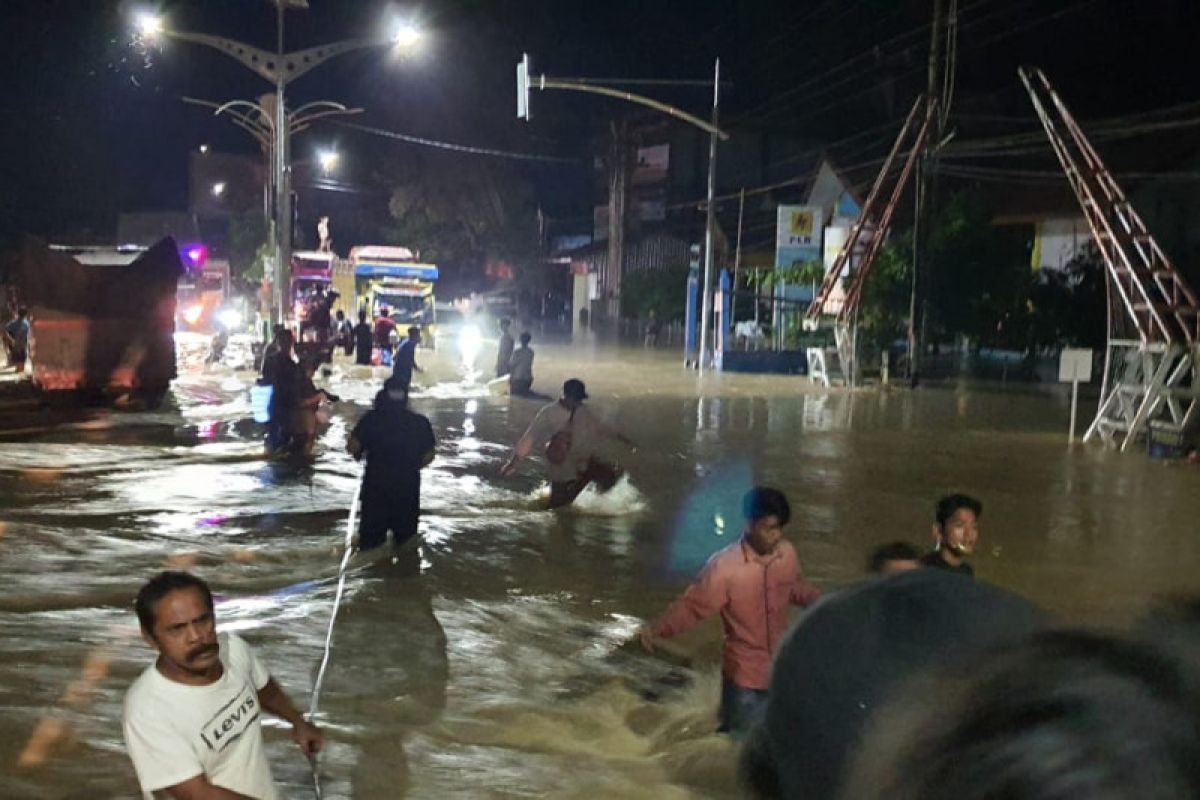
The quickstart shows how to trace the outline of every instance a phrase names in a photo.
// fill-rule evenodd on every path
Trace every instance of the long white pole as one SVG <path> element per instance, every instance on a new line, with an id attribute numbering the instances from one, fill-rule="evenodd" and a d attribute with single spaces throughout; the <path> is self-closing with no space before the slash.
<path id="1" fill-rule="evenodd" d="M 716 162 L 717 156 L 717 136 L 714 132 L 710 135 L 705 242 L 705 258 L 704 267 L 701 323 L 699 333 L 699 352 L 698 369 L 702 374 L 706 368 L 709 360 L 709 333 L 711 326 L 713 296 L 712 291 L 714 251 Z M 720 58 L 715 61 L 714 73 L 712 123 L 714 130 L 718 125 L 720 74 Z"/>
<path id="2" fill-rule="evenodd" d="M 1069 432 L 1069 443 L 1073 443 L 1075 439 L 1077 412 L 1078 390 L 1079 381 L 1076 379 L 1072 381 L 1072 389 Z"/>

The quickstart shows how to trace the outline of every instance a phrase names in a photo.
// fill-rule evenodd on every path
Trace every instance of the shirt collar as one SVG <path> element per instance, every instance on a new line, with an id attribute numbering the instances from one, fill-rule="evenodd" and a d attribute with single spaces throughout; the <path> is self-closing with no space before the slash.
<path id="1" fill-rule="evenodd" d="M 746 540 L 744 533 L 739 540 L 739 542 L 745 563 L 755 562 L 762 565 L 766 565 L 782 556 L 783 543 L 781 542 L 771 554 L 767 555 L 761 555 L 754 550 Z"/>

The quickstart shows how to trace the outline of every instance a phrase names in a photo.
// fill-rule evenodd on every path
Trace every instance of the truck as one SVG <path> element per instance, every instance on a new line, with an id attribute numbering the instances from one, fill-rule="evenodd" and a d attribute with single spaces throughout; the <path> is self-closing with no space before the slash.
<path id="1" fill-rule="evenodd" d="M 337 296 L 333 291 L 334 272 L 337 259 L 331 251 L 296 251 L 292 255 L 288 294 L 291 319 L 296 335 L 297 352 L 302 355 L 316 354 L 324 361 L 330 360 L 334 343 L 331 321 L 331 310 Z"/>
<path id="2" fill-rule="evenodd" d="M 440 273 L 436 264 L 421 262 L 417 254 L 405 247 L 369 245 L 356 247 L 351 250 L 349 260 L 354 279 L 355 305 L 359 310 L 365 310 L 370 318 L 378 317 L 385 308 L 401 330 L 417 325 L 427 332 L 436 322 L 434 287 Z"/>

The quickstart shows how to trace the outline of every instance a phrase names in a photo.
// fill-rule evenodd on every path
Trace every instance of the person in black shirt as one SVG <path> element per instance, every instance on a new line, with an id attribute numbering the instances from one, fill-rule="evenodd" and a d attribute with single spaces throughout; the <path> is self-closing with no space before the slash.
<path id="1" fill-rule="evenodd" d="M 407 409 L 407 391 L 390 379 L 375 397 L 374 408 L 361 418 L 349 437 L 347 449 L 355 459 L 366 458 L 361 494 L 361 514 L 359 528 L 359 549 L 366 550 L 385 544 L 388 529 L 392 531 L 394 545 L 398 547 L 417 534 L 419 523 L 421 471 L 434 457 L 435 440 L 429 419 Z"/>
<path id="2" fill-rule="evenodd" d="M 367 314 L 366 310 L 360 310 L 358 316 L 359 322 L 353 329 L 353 338 L 357 365 L 371 365 L 373 338 L 373 328 L 367 321 Z"/>
<path id="3" fill-rule="evenodd" d="M 937 503 L 932 531 L 935 548 L 921 558 L 921 565 L 955 571 L 968 577 L 974 577 L 974 570 L 966 560 L 975 550 L 978 539 L 978 521 L 982 514 L 982 503 L 975 498 L 962 494 L 954 494 L 941 498 Z"/>
<path id="4" fill-rule="evenodd" d="M 272 387 L 266 445 L 268 454 L 284 451 L 291 445 L 295 422 L 294 418 L 298 402 L 302 372 L 293 357 L 294 337 L 290 330 L 284 329 L 278 332 L 275 342 L 276 350 L 264 360 L 261 380 Z"/>

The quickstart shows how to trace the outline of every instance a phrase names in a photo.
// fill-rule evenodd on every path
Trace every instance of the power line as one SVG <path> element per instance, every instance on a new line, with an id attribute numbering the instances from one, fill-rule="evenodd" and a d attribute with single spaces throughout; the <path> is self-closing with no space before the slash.
<path id="1" fill-rule="evenodd" d="M 518 152 L 464 145 L 450 142 L 429 139 L 349 122 L 332 120 L 330 124 L 416 145 L 457 152 L 529 161 L 536 161 L 552 163 L 579 163 L 580 159 Z"/>
<path id="2" fill-rule="evenodd" d="M 978 48 L 991 44 L 1045 22 L 1076 11 L 1086 6 L 1097 2 L 1097 0 L 1081 0 L 1072 6 L 1054 13 L 1032 20 L 1028 25 L 1006 31 L 974 47 Z M 826 104 L 815 109 L 806 109 L 805 114 L 813 118 L 840 106 L 851 100 L 876 90 L 873 85 L 862 90 L 842 96 Z M 899 81 L 925 71 L 925 66 L 920 66 L 902 73 L 895 78 Z M 967 29 L 973 26 L 968 25 L 963 27 Z"/>
<path id="3" fill-rule="evenodd" d="M 829 78 L 848 69 L 860 61 L 881 55 L 883 49 L 892 44 L 914 37 L 918 39 L 930 29 L 931 23 L 927 22 L 874 45 L 868 49 L 832 68 L 799 84 L 743 113 L 740 118 L 747 118 L 762 110 L 768 110 L 759 119 L 766 120 L 782 112 L 829 94 L 832 90 L 867 76 L 872 72 L 869 68 L 857 71 L 832 83 L 825 83 Z M 1007 13 L 1019 10 L 1020 6 L 1009 5 L 970 21 L 966 28 L 971 29 Z M 980 0 L 958 13 L 961 15 L 970 14 L 995 0 Z M 813 86 L 818 86 L 817 90 L 780 104 L 782 100 Z M 923 66 L 915 70 L 904 73 L 901 78 L 924 70 Z M 1021 4 L 1028 6 L 1038 0 L 1021 0 Z"/>

